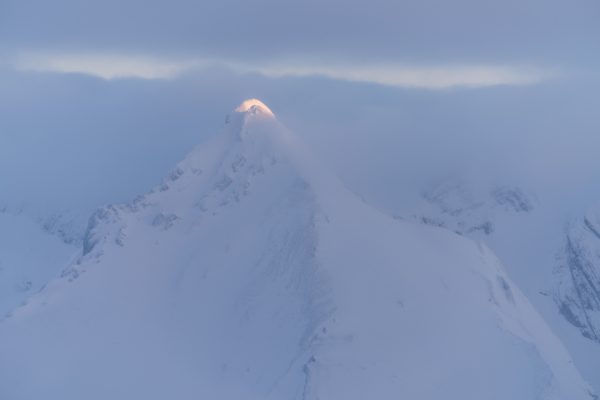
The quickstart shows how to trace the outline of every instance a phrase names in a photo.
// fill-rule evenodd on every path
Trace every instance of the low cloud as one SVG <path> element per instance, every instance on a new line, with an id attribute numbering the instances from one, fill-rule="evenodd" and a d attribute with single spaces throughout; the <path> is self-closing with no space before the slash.
<path id="1" fill-rule="evenodd" d="M 22 71 L 52 72 L 65 73 L 79 73 L 93 76 L 108 80 L 119 78 L 165 79 L 173 78 L 190 69 L 199 65 L 198 61 L 176 61 L 144 56 L 100 54 L 59 54 L 37 53 L 27 53 L 17 57 L 14 63 L 15 68 Z"/>
<path id="2" fill-rule="evenodd" d="M 473 88 L 506 85 L 527 85 L 536 84 L 555 77 L 556 73 L 542 68 L 497 66 L 493 65 L 465 66 L 411 66 L 391 65 L 389 66 L 364 66 L 351 68 L 347 67 L 267 67 L 259 70 L 265 74 L 271 76 L 301 76 L 320 75 L 332 78 L 360 82 L 374 83 L 398 87 L 434 89 L 445 89 L 455 87 L 469 87 Z"/>
<path id="3" fill-rule="evenodd" d="M 505 85 L 519 86 L 537 84 L 557 76 L 556 71 L 537 67 L 524 67 L 500 65 L 448 65 L 426 66 L 386 65 L 330 66 L 326 64 L 300 65 L 294 63 L 273 65 L 244 64 L 223 60 L 209 60 L 197 58 L 182 60 L 160 58 L 147 56 L 85 53 L 79 54 L 55 54 L 34 52 L 20 55 L 16 59 L 14 65 L 20 71 L 31 71 L 86 74 L 104 79 L 129 78 L 152 79 L 171 79 L 195 69 L 214 65 L 218 65 L 240 73 L 259 73 L 269 77 L 298 77 L 321 76 L 329 78 L 358 82 L 374 83 L 383 85 L 408 88 L 445 89 L 455 87 L 478 88 Z"/>

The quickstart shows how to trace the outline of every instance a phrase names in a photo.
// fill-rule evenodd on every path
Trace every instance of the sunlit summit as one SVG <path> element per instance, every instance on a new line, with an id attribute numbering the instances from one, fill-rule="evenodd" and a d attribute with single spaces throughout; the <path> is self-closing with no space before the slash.
<path id="1" fill-rule="evenodd" d="M 274 114 L 269 107 L 265 105 L 262 101 L 257 99 L 253 98 L 244 101 L 234 110 L 237 112 L 262 113 L 272 116 L 274 116 Z"/>

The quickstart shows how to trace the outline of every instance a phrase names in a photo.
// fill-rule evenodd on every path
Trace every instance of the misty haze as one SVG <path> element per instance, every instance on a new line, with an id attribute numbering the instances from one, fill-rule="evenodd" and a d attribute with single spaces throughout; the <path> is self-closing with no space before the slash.
<path id="1" fill-rule="evenodd" d="M 591 0 L 452 1 L 433 0 L 217 1 L 106 0 L 101 2 L 21 0 L 1 0 L 0 5 L 0 400 L 439 400 L 597 400 L 600 395 L 600 156 L 600 4 Z"/>

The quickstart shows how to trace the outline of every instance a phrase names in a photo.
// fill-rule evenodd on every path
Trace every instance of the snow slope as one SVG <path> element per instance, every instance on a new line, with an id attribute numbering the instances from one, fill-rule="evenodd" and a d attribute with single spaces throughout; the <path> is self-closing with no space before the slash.
<path id="1" fill-rule="evenodd" d="M 72 262 L 79 249 L 77 241 L 70 236 L 71 231 L 67 230 L 64 222 L 60 217 L 55 215 L 45 218 L 32 216 L 21 208 L 11 208 L 4 205 L 0 210 L 0 318 L 4 318 L 13 309 L 24 302 L 29 296 L 42 288 L 49 280 L 59 276 L 60 272 Z"/>
<path id="2" fill-rule="evenodd" d="M 600 241 L 597 233 L 600 220 L 595 212 L 590 212 L 585 217 L 573 219 L 564 229 L 567 212 L 515 186 L 482 184 L 476 180 L 463 177 L 447 180 L 424 192 L 423 202 L 413 219 L 423 223 L 447 228 L 486 244 L 500 257 L 512 277 L 566 346 L 573 357 L 577 367 L 596 390 L 600 389 L 600 349 L 597 332 L 600 332 L 599 305 L 600 277 Z"/>
<path id="3" fill-rule="evenodd" d="M 298 399 L 311 400 L 322 399 L 592 399 L 592 393 L 575 368 L 568 353 L 512 281 L 490 250 L 447 230 L 396 220 L 363 203 L 311 158 L 306 150 L 261 101 L 249 100 L 228 116 L 224 131 L 190 153 L 156 189 L 129 204 L 106 206 L 91 217 L 78 261 L 0 324 L 0 397 L 13 400 L 48 399 Z"/>

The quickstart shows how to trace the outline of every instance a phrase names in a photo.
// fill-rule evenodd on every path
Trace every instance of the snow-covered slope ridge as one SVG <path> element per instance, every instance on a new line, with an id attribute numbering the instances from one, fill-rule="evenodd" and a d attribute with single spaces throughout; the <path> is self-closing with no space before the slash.
<path id="1" fill-rule="evenodd" d="M 560 253 L 559 264 L 556 270 L 558 286 L 555 294 L 556 300 L 561 312 L 568 321 L 579 329 L 585 337 L 594 341 L 600 343 L 600 213 L 591 211 L 584 217 L 574 221 L 569 225 L 564 250 Z"/>
<path id="2" fill-rule="evenodd" d="M 509 278 L 490 250 L 445 230 L 395 220 L 362 203 L 314 160 L 265 105 L 253 99 L 230 114 L 223 132 L 185 158 L 154 191 L 127 205 L 110 206 L 98 211 L 90 220 L 81 257 L 67 272 L 0 324 L 0 398 L 19 400 L 40 399 L 274 399 L 332 400 L 373 399 L 592 399 L 591 391 L 573 366 L 567 352 Z"/>

